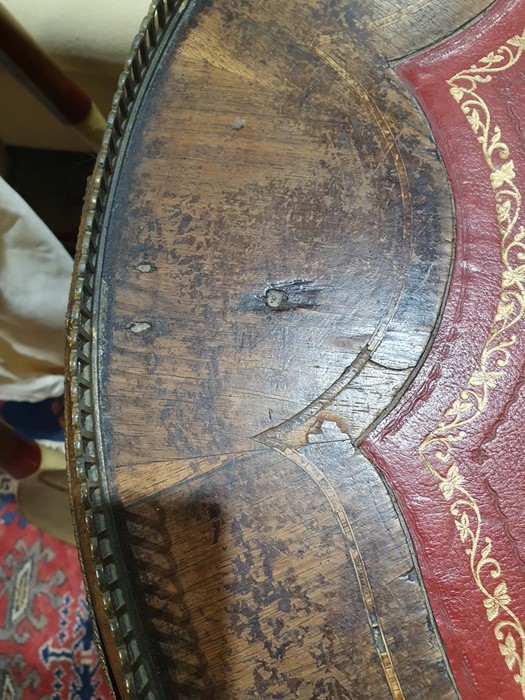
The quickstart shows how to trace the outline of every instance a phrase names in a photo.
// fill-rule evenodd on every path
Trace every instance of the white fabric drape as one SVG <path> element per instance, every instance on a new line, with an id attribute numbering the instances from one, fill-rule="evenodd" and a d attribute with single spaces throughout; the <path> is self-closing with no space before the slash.
<path id="1" fill-rule="evenodd" d="M 37 401 L 63 393 L 65 334 L 65 315 L 72 270 L 72 259 L 57 239 L 26 203 L 4 180 L 0 177 L 0 400 Z"/>

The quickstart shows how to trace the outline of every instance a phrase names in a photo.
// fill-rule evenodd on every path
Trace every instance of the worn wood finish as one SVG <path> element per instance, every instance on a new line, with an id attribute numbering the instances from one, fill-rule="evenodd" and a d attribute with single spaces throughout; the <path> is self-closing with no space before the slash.
<path id="1" fill-rule="evenodd" d="M 373 465 L 356 448 L 366 431 L 400 396 L 430 343 L 447 290 L 454 235 L 452 200 L 446 176 L 425 120 L 387 62 L 439 39 L 483 10 L 487 2 L 416 3 L 225 0 L 220 2 L 160 3 L 129 73 L 86 210 L 86 235 L 79 250 L 71 316 L 70 469 L 80 548 L 102 636 L 122 695 L 143 698 L 457 698 L 407 535 L 393 499 Z"/>
<path id="2" fill-rule="evenodd" d="M 436 0 L 378 0 L 373 2 L 353 3 L 348 7 L 346 18 L 349 25 L 355 32 L 359 32 L 362 41 L 373 44 L 379 53 L 391 61 L 395 61 L 437 43 L 441 39 L 461 29 L 482 13 L 492 3 L 475 0 L 466 0 L 462 2 L 436 2 Z"/>

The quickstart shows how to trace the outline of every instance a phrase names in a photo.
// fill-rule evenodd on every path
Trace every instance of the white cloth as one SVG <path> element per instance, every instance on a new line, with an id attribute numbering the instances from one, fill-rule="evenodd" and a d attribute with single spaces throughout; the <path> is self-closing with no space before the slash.
<path id="1" fill-rule="evenodd" d="M 72 271 L 72 259 L 58 240 L 21 197 L 0 177 L 0 400 L 37 401 L 63 394 L 64 353 L 65 349 L 65 315 Z"/>

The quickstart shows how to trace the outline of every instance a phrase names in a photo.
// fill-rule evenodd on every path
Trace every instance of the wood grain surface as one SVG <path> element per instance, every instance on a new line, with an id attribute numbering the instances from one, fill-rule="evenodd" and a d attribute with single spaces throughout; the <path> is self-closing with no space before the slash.
<path id="1" fill-rule="evenodd" d="M 436 42 L 483 11 L 487 1 L 402 2 L 322 0 L 160 2 L 130 64 L 86 207 L 84 240 L 80 243 L 70 319 L 69 457 L 73 502 L 84 569 L 109 661 L 122 696 L 146 698 L 429 698 L 458 698 L 408 536 L 393 497 L 372 463 L 357 448 L 362 438 L 402 395 L 430 346 L 446 296 L 454 245 L 454 210 L 448 180 L 425 119 L 389 62 Z"/>

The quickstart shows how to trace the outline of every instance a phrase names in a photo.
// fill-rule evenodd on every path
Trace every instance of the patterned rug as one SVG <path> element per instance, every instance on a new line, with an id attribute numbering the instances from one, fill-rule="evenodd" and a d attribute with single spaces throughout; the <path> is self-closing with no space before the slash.
<path id="1" fill-rule="evenodd" d="M 87 606 L 76 549 L 59 541 L 26 522 L 17 509 L 12 480 L 0 473 L 0 700 L 105 700 L 112 697 L 101 665 L 93 638 L 93 630 Z"/>

